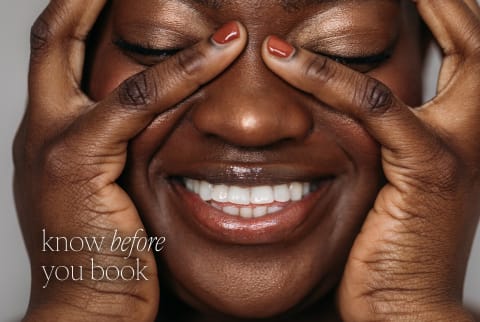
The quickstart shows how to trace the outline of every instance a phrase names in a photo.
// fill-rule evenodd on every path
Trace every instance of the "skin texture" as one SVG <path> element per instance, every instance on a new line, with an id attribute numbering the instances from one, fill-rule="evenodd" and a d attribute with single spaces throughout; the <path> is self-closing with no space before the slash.
<path id="1" fill-rule="evenodd" d="M 225 1 L 221 7 L 158 1 L 113 1 L 97 26 L 95 43 L 87 64 L 87 79 L 84 73 L 85 34 L 93 27 L 104 1 L 53 1 L 32 28 L 32 54 L 28 108 L 14 144 L 16 167 L 15 187 L 19 216 L 32 264 L 32 297 L 26 320 L 43 321 L 75 317 L 79 321 L 98 320 L 153 321 L 156 315 L 170 314 L 167 309 L 158 311 L 159 291 L 154 254 L 146 252 L 134 254 L 149 266 L 150 282 L 108 283 L 56 283 L 43 291 L 37 267 L 67 262 L 83 265 L 89 256 L 52 256 L 38 251 L 41 228 L 47 227 L 52 234 L 67 236 L 102 235 L 116 228 L 126 237 L 144 226 L 150 235 L 167 237 L 168 245 L 157 257 L 163 302 L 178 304 L 175 297 L 200 311 L 196 316 L 226 321 L 228 316 L 302 320 L 335 319 L 336 313 L 345 321 L 473 320 L 461 305 L 462 286 L 468 255 L 479 212 L 479 127 L 479 8 L 473 1 L 416 1 L 417 8 L 445 53 L 437 98 L 420 107 L 422 50 L 420 24 L 413 4 L 407 1 L 326 2 L 289 7 L 283 2 Z M 272 243 L 220 242 L 191 222 L 192 213 L 171 178 L 183 176 L 229 183 L 275 183 L 300 179 L 329 178 L 327 191 L 316 196 L 307 218 L 297 230 Z M 130 42 L 184 50 L 168 59 L 134 54 L 112 44 L 119 37 Z M 392 47 L 391 57 L 380 65 L 345 66 L 313 51 L 334 56 L 356 56 L 376 53 Z M 232 20 L 239 21 L 239 38 L 226 45 L 216 45 L 207 39 L 217 28 Z M 268 52 L 272 33 L 293 45 L 293 54 L 281 59 Z M 108 265 L 118 262 L 118 254 L 95 254 L 97 260 Z M 231 168 L 260 169 L 243 178 Z M 332 312 L 334 293 L 337 313 Z"/>

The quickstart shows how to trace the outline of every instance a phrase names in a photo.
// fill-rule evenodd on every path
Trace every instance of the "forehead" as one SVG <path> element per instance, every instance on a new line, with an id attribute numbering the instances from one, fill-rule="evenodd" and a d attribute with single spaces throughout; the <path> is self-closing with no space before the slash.
<path id="1" fill-rule="evenodd" d="M 129 14 L 142 13 L 148 16 L 156 15 L 161 12 L 165 12 L 179 10 L 192 10 L 197 13 L 209 14 L 232 15 L 238 14 L 253 18 L 260 19 L 270 17 L 275 14 L 296 13 L 303 15 L 303 16 L 326 11 L 337 7 L 343 11 L 346 10 L 349 12 L 360 10 L 364 12 L 368 12 L 367 8 L 376 11 L 375 9 L 397 7 L 402 2 L 409 2 L 411 1 L 393 0 L 138 0 L 134 1 L 130 0 L 112 0 L 115 9 L 125 9 Z"/>
<path id="2" fill-rule="evenodd" d="M 340 1 L 344 2 L 349 0 L 281 0 L 267 1 L 257 0 L 255 1 L 242 1 L 243 3 L 259 5 L 264 4 L 268 2 L 271 4 L 272 2 L 282 6 L 287 9 L 296 9 L 314 4 L 325 3 L 340 2 Z M 231 5 L 237 1 L 230 0 L 179 0 L 186 2 L 193 2 L 199 4 L 208 8 L 216 9 L 220 9 L 227 5 Z"/>
<path id="3" fill-rule="evenodd" d="M 399 4 L 411 3 L 411 1 L 395 0 L 112 0 L 114 17 L 123 23 L 131 20 L 148 22 L 150 20 L 165 20 L 168 16 L 176 21 L 192 19 L 189 23 L 193 25 L 210 20 L 219 23 L 228 20 L 240 20 L 244 23 L 250 22 L 254 25 L 267 21 L 273 23 L 279 21 L 283 23 L 293 20 L 307 20 L 315 15 L 321 19 L 332 19 L 337 18 L 336 24 L 341 22 L 337 20 L 342 19 L 346 23 L 353 20 L 358 22 L 363 20 L 365 24 L 386 19 L 393 12 L 398 15 Z"/>
<path id="4" fill-rule="evenodd" d="M 266 0 L 268 1 L 262 0 L 241 1 L 229 0 L 175 0 L 189 4 L 187 3 L 195 3 L 202 6 L 213 9 L 221 9 L 227 6 L 236 6 L 240 5 L 249 6 L 253 5 L 255 6 L 270 5 L 274 4 L 282 7 L 287 10 L 296 10 L 315 5 L 328 5 L 332 6 L 336 4 L 354 3 L 379 2 L 398 2 L 401 0 Z"/>

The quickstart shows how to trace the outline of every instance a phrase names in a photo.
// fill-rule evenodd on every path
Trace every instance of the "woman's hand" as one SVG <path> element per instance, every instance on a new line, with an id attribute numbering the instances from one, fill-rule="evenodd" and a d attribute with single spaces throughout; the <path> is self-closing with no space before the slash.
<path id="1" fill-rule="evenodd" d="M 287 43 L 281 49 L 289 57 L 279 58 L 269 52 L 270 42 L 266 41 L 263 50 L 264 59 L 269 68 L 291 84 L 311 94 L 333 108 L 356 119 L 381 145 L 383 169 L 388 182 L 380 192 L 352 248 L 338 292 L 338 303 L 340 312 L 344 321 L 472 321 L 472 317 L 463 309 L 461 304 L 464 275 L 471 245 L 480 210 L 479 200 L 480 190 L 480 9 L 475 1 L 443 0 L 417 0 L 418 11 L 431 29 L 442 49 L 445 57 L 440 75 L 438 94 L 433 100 L 420 107 L 409 107 L 395 97 L 387 87 L 378 81 L 325 58 L 300 49 L 290 56 Z"/>
<path id="2" fill-rule="evenodd" d="M 130 198 L 116 182 L 125 167 L 127 144 L 156 118 L 164 117 L 165 112 L 187 97 L 226 68 L 242 50 L 246 42 L 246 31 L 237 23 L 228 24 L 213 37 L 185 50 L 168 60 L 128 79 L 102 102 L 93 102 L 80 90 L 85 52 L 85 41 L 106 0 L 53 0 L 32 27 L 28 107 L 14 143 L 15 175 L 15 194 L 18 213 L 31 263 L 32 279 L 30 306 L 25 321 L 153 321 L 157 313 L 159 292 L 155 259 L 152 252 L 133 251 L 129 259 L 127 253 L 111 250 L 109 246 L 116 230 L 117 236 L 132 237 L 144 226 Z M 140 277 L 131 281 L 96 281 L 90 278 L 92 261 L 98 266 L 147 266 Z M 65 251 L 64 246 L 57 247 L 55 240 L 48 242 L 49 237 L 65 237 L 76 242 L 72 248 L 79 250 L 78 237 L 105 237 L 104 246 L 95 251 Z M 58 281 L 66 276 L 66 270 L 61 270 L 57 279 L 54 272 L 46 279 L 52 268 L 62 266 L 83 268 L 83 281 L 74 281 L 70 278 L 63 282 Z M 164 127 L 165 134 L 186 111 L 172 109 Z M 78 278 L 78 269 L 73 277 Z M 100 278 L 97 270 L 94 277 Z"/>

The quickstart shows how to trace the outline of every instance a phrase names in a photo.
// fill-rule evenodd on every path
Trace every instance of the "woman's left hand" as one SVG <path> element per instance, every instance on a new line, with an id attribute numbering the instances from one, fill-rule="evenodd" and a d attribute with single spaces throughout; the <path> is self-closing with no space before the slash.
<path id="1" fill-rule="evenodd" d="M 338 292 L 338 303 L 340 312 L 344 321 L 474 321 L 461 304 L 464 277 L 470 249 L 480 212 L 480 71 L 480 9 L 475 0 L 417 0 L 419 12 L 433 33 L 444 52 L 444 59 L 439 81 L 438 95 L 423 106 L 414 108 L 405 105 L 382 83 L 366 75 L 354 71 L 327 58 L 299 49 L 292 55 L 283 59 L 270 54 L 267 40 L 263 49 L 263 57 L 269 68 L 292 85 L 308 93 L 337 110 L 357 120 L 381 146 L 383 170 L 388 182 L 381 190 L 352 248 Z"/>

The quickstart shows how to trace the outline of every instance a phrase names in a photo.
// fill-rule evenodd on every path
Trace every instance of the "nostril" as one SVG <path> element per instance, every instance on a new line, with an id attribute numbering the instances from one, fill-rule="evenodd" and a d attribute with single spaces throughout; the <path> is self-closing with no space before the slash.
<path id="1" fill-rule="evenodd" d="M 205 138 L 215 138 L 229 145 L 247 148 L 271 147 L 281 142 L 298 141 L 305 139 L 311 132 L 314 123 L 312 112 L 305 100 L 305 95 L 278 78 L 273 76 L 270 71 L 261 69 L 256 70 L 255 77 L 251 77 L 240 67 L 253 68 L 244 62 L 239 66 L 235 66 L 216 80 L 204 88 L 205 97 L 195 105 L 191 111 L 191 119 L 193 127 Z"/>
<path id="2" fill-rule="evenodd" d="M 193 113 L 193 123 L 196 129 L 205 137 L 215 137 L 229 144 L 244 147 L 262 147 L 275 145 L 281 142 L 302 140 L 310 134 L 313 122 L 309 113 L 303 106 L 293 105 L 283 106 L 276 102 L 264 101 L 261 105 L 258 99 L 255 105 L 251 103 L 247 105 L 235 106 L 219 106 L 215 104 L 205 103 L 196 107 Z"/>

